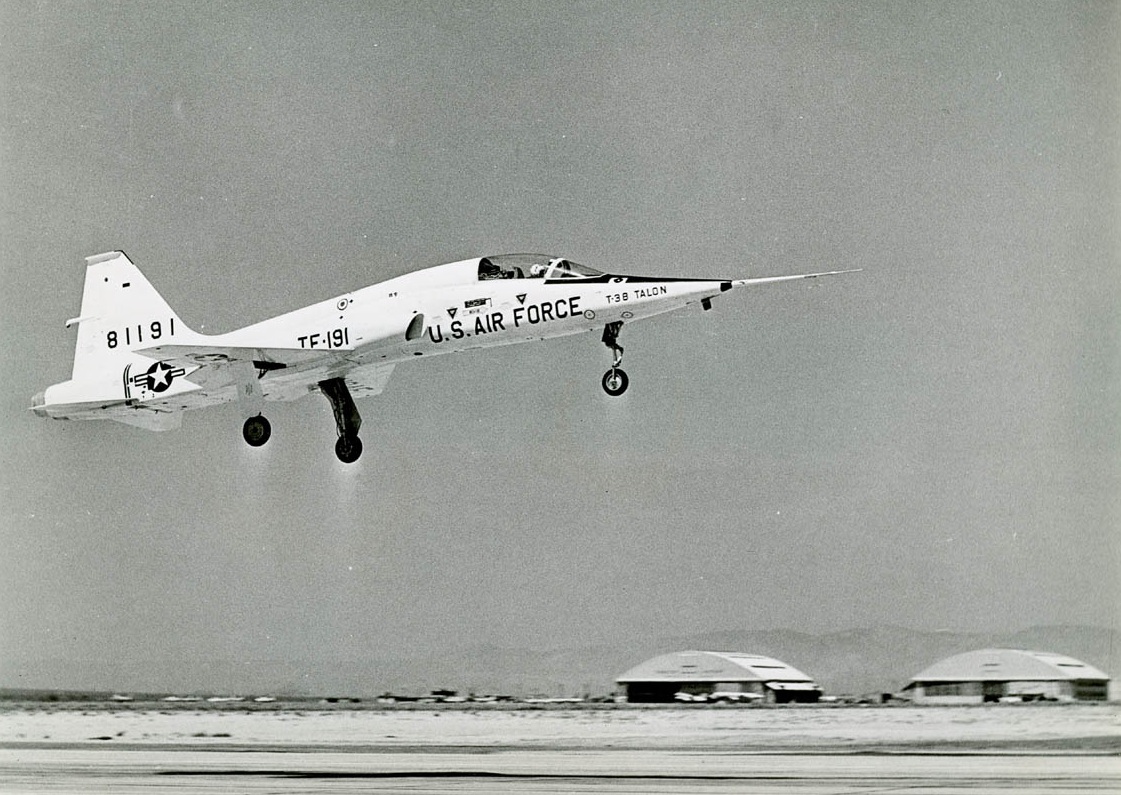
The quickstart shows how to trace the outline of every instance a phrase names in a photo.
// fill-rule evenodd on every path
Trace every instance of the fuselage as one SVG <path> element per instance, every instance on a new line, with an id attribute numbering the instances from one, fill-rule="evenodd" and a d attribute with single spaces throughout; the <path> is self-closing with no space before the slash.
<path id="1" fill-rule="evenodd" d="M 324 331 L 297 334 L 295 340 L 302 348 L 327 347 L 354 334 L 358 346 L 369 325 L 375 335 L 387 318 L 419 314 L 424 316 L 424 333 L 418 338 L 404 343 L 397 354 L 386 353 L 381 356 L 398 361 L 420 355 L 435 355 L 561 336 L 597 329 L 616 321 L 630 321 L 676 309 L 715 295 L 732 286 L 727 281 L 662 279 L 607 275 L 559 278 L 514 278 L 474 279 L 481 260 L 471 259 L 407 274 L 308 309 L 307 320 L 298 313 L 276 319 L 288 323 L 321 322 Z M 343 304 L 356 309 L 352 319 L 331 310 Z"/>
<path id="2" fill-rule="evenodd" d="M 552 268 L 547 276 L 532 277 L 524 266 L 513 266 L 512 276 L 478 277 L 486 262 L 503 262 L 533 255 L 509 255 L 465 260 L 416 271 L 288 313 L 210 340 L 215 345 L 252 345 L 267 349 L 285 347 L 303 361 L 261 378 L 266 399 L 287 399 L 292 379 L 306 381 L 306 370 L 313 369 L 329 376 L 348 366 L 399 362 L 425 357 L 538 340 L 597 330 L 616 321 L 628 322 L 677 309 L 716 295 L 732 286 L 729 281 L 672 279 L 610 275 Z M 380 340 L 397 330 L 405 330 L 416 317 L 421 317 L 420 333 L 409 338 L 400 333 L 392 344 L 364 347 L 369 340 Z M 557 259 L 538 257 L 544 267 Z"/>
<path id="3" fill-rule="evenodd" d="M 149 312 L 106 326 L 89 345 L 103 357 L 108 351 L 117 354 L 100 367 L 78 374 L 36 397 L 36 413 L 57 418 L 94 419 L 115 413 L 112 407 L 122 404 L 175 412 L 237 399 L 244 374 L 229 366 L 233 351 L 253 350 L 262 397 L 267 400 L 292 400 L 317 389 L 317 383 L 355 371 L 425 357 L 550 338 L 602 329 L 608 324 L 633 321 L 707 300 L 732 287 L 732 281 L 639 277 L 606 274 L 561 258 L 532 254 L 514 254 L 469 259 L 415 271 L 224 334 L 206 336 L 189 330 L 162 301 Z"/>

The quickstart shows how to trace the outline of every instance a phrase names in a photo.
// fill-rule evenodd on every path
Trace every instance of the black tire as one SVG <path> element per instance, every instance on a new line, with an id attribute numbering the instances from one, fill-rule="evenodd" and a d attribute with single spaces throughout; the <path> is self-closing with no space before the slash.
<path id="1" fill-rule="evenodd" d="M 602 385 L 605 392 L 611 396 L 620 396 L 626 391 L 629 385 L 629 379 L 625 371 L 620 368 L 612 368 L 605 373 L 602 380 Z"/>
<path id="2" fill-rule="evenodd" d="M 335 447 L 335 452 L 340 461 L 348 464 L 353 463 L 358 460 L 362 453 L 362 442 L 358 436 L 343 435 L 338 438 Z"/>
<path id="3" fill-rule="evenodd" d="M 265 444 L 269 439 L 271 435 L 271 426 L 268 420 L 261 415 L 257 415 L 246 420 L 243 426 L 243 437 L 248 445 L 255 447 L 259 447 Z"/>

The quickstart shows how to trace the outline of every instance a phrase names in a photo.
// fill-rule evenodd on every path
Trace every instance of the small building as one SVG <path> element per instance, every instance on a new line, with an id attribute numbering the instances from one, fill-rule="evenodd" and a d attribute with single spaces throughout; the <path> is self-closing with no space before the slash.
<path id="1" fill-rule="evenodd" d="M 1076 659 L 1055 653 L 1008 649 L 983 649 L 955 655 L 942 660 L 915 675 L 905 689 L 917 703 L 954 704 L 992 702 L 1011 699 L 1020 700 L 1103 701 L 1108 699 L 1109 677 L 1101 671 Z"/>
<path id="2" fill-rule="evenodd" d="M 625 688 L 627 701 L 634 703 L 670 703 L 676 701 L 765 701 L 771 703 L 798 702 L 817 702 L 822 694 L 820 687 L 809 676 L 781 661 L 760 655 L 732 652 L 718 652 L 689 650 L 662 655 L 643 662 L 618 677 L 616 682 Z"/>

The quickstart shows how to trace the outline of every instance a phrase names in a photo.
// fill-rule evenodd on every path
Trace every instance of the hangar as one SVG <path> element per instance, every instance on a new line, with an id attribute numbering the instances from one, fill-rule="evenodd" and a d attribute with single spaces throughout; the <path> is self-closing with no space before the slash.
<path id="1" fill-rule="evenodd" d="M 945 658 L 915 675 L 904 691 L 909 692 L 917 703 L 978 703 L 1013 699 L 1024 700 L 1103 701 L 1108 699 L 1109 677 L 1101 671 L 1076 659 L 1055 653 L 1010 649 L 981 649 Z"/>
<path id="2" fill-rule="evenodd" d="M 733 652 L 717 652 L 689 650 L 661 655 L 641 663 L 618 677 L 616 682 L 625 688 L 627 701 L 635 703 L 668 703 L 676 700 L 699 701 L 766 701 L 771 703 L 819 701 L 822 691 L 812 678 L 785 663 L 766 656 Z"/>

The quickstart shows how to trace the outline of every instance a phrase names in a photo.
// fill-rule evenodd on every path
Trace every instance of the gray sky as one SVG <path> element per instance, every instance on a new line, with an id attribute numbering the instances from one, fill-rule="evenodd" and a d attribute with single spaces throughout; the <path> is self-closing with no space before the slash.
<path id="1" fill-rule="evenodd" d="M 0 502 L 0 686 L 22 660 L 333 659 L 490 643 L 547 648 L 712 629 L 798 628 L 820 632 L 889 622 L 926 629 L 1010 630 L 1043 623 L 1116 624 L 1121 604 L 1121 358 L 1119 354 L 1121 12 L 1117 3 L 779 4 L 776 3 L 2 3 L 0 10 L 0 310 L 3 337 Z M 191 326 L 221 332 L 420 267 L 493 252 L 550 251 L 605 270 L 656 275 L 740 277 L 862 267 L 862 274 L 724 295 L 709 313 L 684 313 L 623 328 L 630 392 L 612 400 L 598 386 L 610 356 L 595 334 L 399 366 L 383 396 L 360 402 L 366 455 L 350 469 L 335 461 L 330 405 L 317 395 L 268 409 L 275 436 L 263 450 L 243 444 L 237 405 L 187 415 L 182 431 L 158 435 L 116 424 L 44 422 L 26 411 L 33 394 L 70 373 L 85 255 L 123 248 Z"/>

